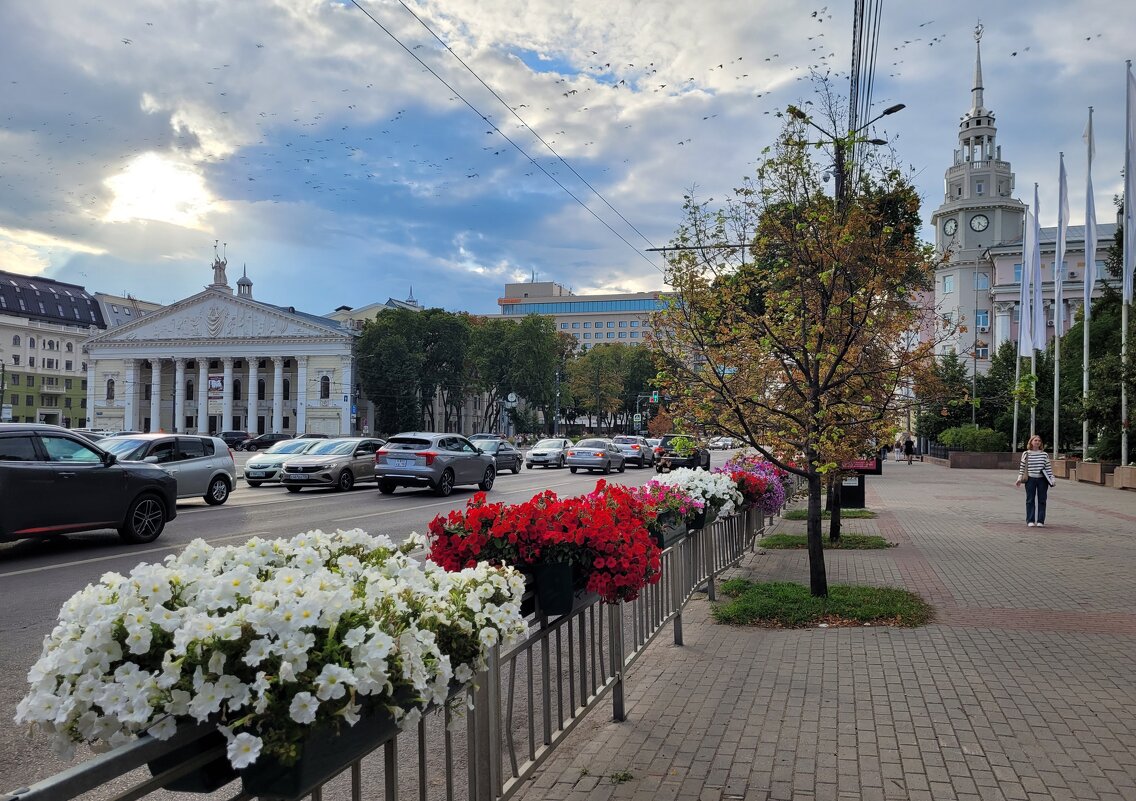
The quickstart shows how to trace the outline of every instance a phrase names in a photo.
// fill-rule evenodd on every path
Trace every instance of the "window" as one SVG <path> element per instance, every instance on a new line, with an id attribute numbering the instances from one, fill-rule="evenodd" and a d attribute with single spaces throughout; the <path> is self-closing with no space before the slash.
<path id="1" fill-rule="evenodd" d="M 572 328 L 575 329 L 579 329 L 580 327 L 580 323 L 578 322 L 573 322 L 572 324 Z"/>
<path id="2" fill-rule="evenodd" d="M 48 350 L 55 350 L 55 342 L 51 340 L 47 340 L 46 345 Z"/>
<path id="3" fill-rule="evenodd" d="M 954 292 L 954 275 L 945 275 L 943 278 L 943 291 L 946 295 Z"/>
<path id="4" fill-rule="evenodd" d="M 32 436 L 14 436 L 12 437 L 0 437 L 0 462 L 19 461 L 39 461 Z"/>
<path id="5" fill-rule="evenodd" d="M 28 360 L 28 366 L 34 368 L 36 365 L 36 359 L 34 356 L 30 356 Z"/>
<path id="6" fill-rule="evenodd" d="M 177 444 L 178 458 L 181 460 L 187 459 L 202 458 L 205 456 L 205 448 L 201 439 L 189 437 L 177 437 Z"/>
<path id="7" fill-rule="evenodd" d="M 632 331 L 630 335 L 632 339 L 633 338 L 638 338 L 639 336 L 639 332 L 637 331 Z"/>
<path id="8" fill-rule="evenodd" d="M 30 407 L 35 405 L 34 395 L 25 395 L 25 405 Z"/>
<path id="9" fill-rule="evenodd" d="M 187 380 L 185 383 L 185 399 L 188 401 L 194 401 L 194 382 L 191 380 Z"/>
<path id="10" fill-rule="evenodd" d="M 72 406 L 72 398 L 70 397 L 65 397 L 64 400 L 64 407 L 67 408 L 71 408 Z"/>
<path id="11" fill-rule="evenodd" d="M 86 391 L 88 387 L 88 384 L 87 379 L 83 378 L 85 379 L 81 379 L 81 390 Z"/>
<path id="12" fill-rule="evenodd" d="M 984 184 L 981 180 L 976 183 L 976 195 L 984 195 Z"/>
<path id="13" fill-rule="evenodd" d="M 1105 262 L 1101 260 L 1097 260 L 1095 263 L 1096 270 L 1095 271 L 1095 280 L 1104 280 L 1106 277 Z"/>
<path id="14" fill-rule="evenodd" d="M 975 290 L 988 290 L 990 287 L 990 278 L 989 273 L 977 272 L 979 273 L 975 273 Z"/>
<path id="15" fill-rule="evenodd" d="M 242 383 L 240 379 L 233 379 L 233 400 L 238 401 L 242 399 Z"/>
<path id="16" fill-rule="evenodd" d="M 265 400 L 266 394 L 266 385 L 264 379 L 258 379 L 257 386 L 257 400 Z"/>
<path id="17" fill-rule="evenodd" d="M 20 355 L 16 354 L 15 353 L 12 357 L 13 365 L 18 366 L 19 366 L 20 362 Z"/>
<path id="18" fill-rule="evenodd" d="M 630 327 L 635 328 L 639 327 L 639 322 L 637 321 L 631 321 L 630 326 Z"/>
<path id="19" fill-rule="evenodd" d="M 1022 263 L 1014 264 L 1014 274 L 1013 283 L 1021 284 L 1022 278 Z"/>
<path id="20" fill-rule="evenodd" d="M 105 398 L 108 401 L 113 401 L 115 398 L 115 383 L 114 379 L 108 379 L 106 383 L 106 387 Z"/>
<path id="21" fill-rule="evenodd" d="M 568 323 L 563 322 L 560 324 L 560 328 L 563 329 L 567 329 L 568 327 Z"/>
<path id="22" fill-rule="evenodd" d="M 595 327 L 598 328 L 603 328 L 603 321 L 596 321 L 595 323 Z"/>
<path id="23" fill-rule="evenodd" d="M 34 337 L 28 337 L 28 345 L 29 349 L 36 349 L 36 341 Z"/>
<path id="24" fill-rule="evenodd" d="M 608 328 L 614 328 L 615 326 L 614 322 L 609 320 L 606 324 L 607 329 Z"/>
<path id="25" fill-rule="evenodd" d="M 584 339 L 590 339 L 592 335 L 591 334 L 591 333 L 586 332 L 582 335 Z"/>
<path id="26" fill-rule="evenodd" d="M 19 400 L 20 396 L 17 394 L 12 394 L 10 400 L 11 405 L 15 406 L 19 405 Z"/>
<path id="27" fill-rule="evenodd" d="M 618 326 L 620 328 L 627 328 L 628 326 L 628 322 L 626 321 L 619 321 Z"/>
<path id="28" fill-rule="evenodd" d="M 113 303 L 111 307 L 113 312 L 117 314 L 120 311 L 118 306 L 114 304 Z"/>
<path id="29" fill-rule="evenodd" d="M 330 379 L 327 375 L 320 378 L 320 399 L 330 399 Z"/>
<path id="30" fill-rule="evenodd" d="M 14 374 L 9 377 L 13 386 L 20 386 L 20 374 Z"/>
<path id="31" fill-rule="evenodd" d="M 71 342 L 67 342 L 66 345 L 66 352 L 70 353 L 73 352 L 73 343 Z"/>
<path id="32" fill-rule="evenodd" d="M 290 380 L 286 378 L 282 381 L 283 400 L 290 400 Z"/>
<path id="33" fill-rule="evenodd" d="M 290 418 L 285 415 L 282 419 L 282 428 L 286 429 L 291 427 Z"/>
<path id="34" fill-rule="evenodd" d="M 1013 309 L 1012 318 L 1013 322 L 1020 322 L 1021 308 L 1020 303 L 1015 303 Z"/>
<path id="35" fill-rule="evenodd" d="M 71 390 L 73 387 L 73 379 L 68 378 L 64 380 L 64 388 L 67 390 Z"/>
<path id="36" fill-rule="evenodd" d="M 80 399 L 80 406 L 83 410 L 87 408 L 87 397 L 86 399 L 85 397 Z"/>
<path id="37" fill-rule="evenodd" d="M 584 322 L 583 325 L 584 328 L 589 328 L 591 327 L 591 323 L 589 322 Z"/>
<path id="38" fill-rule="evenodd" d="M 124 307 L 124 311 L 127 316 L 132 316 L 132 312 L 131 308 L 128 307 Z"/>
<path id="39" fill-rule="evenodd" d="M 610 331 L 606 333 L 606 338 L 611 339 L 615 338 L 615 333 Z"/>
<path id="40" fill-rule="evenodd" d="M 621 331 L 619 333 L 619 339 L 623 339 L 627 338 L 627 332 Z"/>
<path id="41" fill-rule="evenodd" d="M 15 347 L 21 347 L 21 339 L 19 335 L 14 335 L 12 341 L 12 345 Z"/>
<path id="42" fill-rule="evenodd" d="M 85 373 L 87 372 L 88 368 L 88 366 L 86 362 L 82 362 L 81 365 L 81 371 Z"/>
<path id="43" fill-rule="evenodd" d="M 975 325 L 982 327 L 989 327 L 989 310 L 983 309 L 979 309 L 975 311 Z"/>
<path id="44" fill-rule="evenodd" d="M 152 384 L 146 383 L 143 388 L 143 400 L 149 401 L 152 397 Z"/>
<path id="45" fill-rule="evenodd" d="M 578 333 L 574 333 L 572 334 L 575 338 L 580 339 L 581 335 Z"/>
<path id="46" fill-rule="evenodd" d="M 65 368 L 68 372 L 73 370 L 73 361 L 69 360 L 65 362 Z"/>
<path id="47" fill-rule="evenodd" d="M 985 345 L 980 345 L 976 347 L 975 352 L 976 358 L 981 359 L 989 359 L 989 346 Z"/>

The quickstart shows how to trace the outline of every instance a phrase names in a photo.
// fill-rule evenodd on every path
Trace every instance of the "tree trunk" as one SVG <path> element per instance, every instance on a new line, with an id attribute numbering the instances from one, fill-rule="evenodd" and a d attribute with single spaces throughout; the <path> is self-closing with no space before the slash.
<path id="1" fill-rule="evenodd" d="M 840 476 L 833 474 L 830 489 L 830 499 L 829 508 L 830 514 L 829 541 L 833 543 L 839 542 L 841 537 L 841 487 Z"/>
<path id="2" fill-rule="evenodd" d="M 808 477 L 809 498 L 808 500 L 807 535 L 810 577 L 810 592 L 815 597 L 827 597 L 828 593 L 822 538 L 822 512 L 821 508 L 822 478 L 810 465 L 810 473 Z"/>

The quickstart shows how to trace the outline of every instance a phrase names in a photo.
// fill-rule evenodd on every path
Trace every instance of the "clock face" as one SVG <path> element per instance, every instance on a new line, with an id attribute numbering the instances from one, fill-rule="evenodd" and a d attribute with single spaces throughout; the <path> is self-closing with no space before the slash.
<path id="1" fill-rule="evenodd" d="M 970 227 L 975 231 L 983 231 L 989 226 L 989 220 L 985 215 L 979 214 L 971 218 L 970 223 Z"/>
<path id="2" fill-rule="evenodd" d="M 958 224 L 956 219 L 951 218 L 945 221 L 943 225 L 943 231 L 948 236 L 953 236 L 957 230 Z"/>

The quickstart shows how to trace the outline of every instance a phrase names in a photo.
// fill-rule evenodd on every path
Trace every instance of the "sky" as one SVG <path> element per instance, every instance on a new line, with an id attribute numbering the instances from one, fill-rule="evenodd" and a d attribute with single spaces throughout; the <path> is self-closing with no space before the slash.
<path id="1" fill-rule="evenodd" d="M 646 250 L 668 244 L 680 221 L 684 193 L 720 201 L 748 175 L 783 123 L 777 112 L 818 99 L 809 73 L 828 73 L 835 91 L 846 93 L 852 41 L 852 5 L 764 0 L 357 0 L 133 0 L 127 3 L 43 0 L 0 3 L 0 269 L 82 284 L 88 288 L 167 304 L 192 295 L 211 281 L 215 242 L 223 243 L 231 285 L 246 267 L 256 299 L 317 313 L 412 295 L 425 306 L 493 314 L 507 281 L 556 281 L 578 294 L 665 289 L 661 257 Z M 882 3 L 872 96 L 875 109 L 907 105 L 871 128 L 910 170 L 924 200 L 924 220 L 943 202 L 943 180 L 974 85 L 975 24 L 981 19 L 985 105 L 995 112 L 1002 154 L 1017 174 L 1015 196 L 1027 201 L 1039 182 L 1042 225 L 1056 225 L 1058 152 L 1065 152 L 1072 223 L 1083 223 L 1086 150 L 1082 135 L 1091 105 L 1097 144 L 1093 175 L 1099 220 L 1111 221 L 1122 184 L 1125 59 L 1136 57 L 1136 16 L 1128 0 L 1038 0 L 1026 3 Z"/>

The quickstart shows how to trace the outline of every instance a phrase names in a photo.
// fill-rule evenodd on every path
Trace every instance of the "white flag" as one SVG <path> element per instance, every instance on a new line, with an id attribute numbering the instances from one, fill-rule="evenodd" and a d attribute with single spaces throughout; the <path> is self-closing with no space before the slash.
<path id="1" fill-rule="evenodd" d="M 1040 252 L 1040 211 L 1038 195 L 1038 187 L 1035 182 L 1035 191 L 1033 215 L 1033 234 L 1031 240 L 1032 249 L 1031 254 L 1032 278 L 1033 283 L 1032 292 L 1033 315 L 1032 329 L 1033 349 L 1044 352 L 1047 341 L 1045 314 L 1042 293 L 1042 276 Z"/>
<path id="2" fill-rule="evenodd" d="M 1084 265 L 1083 303 L 1084 315 L 1084 324 L 1087 331 L 1089 321 L 1091 317 L 1091 297 L 1096 278 L 1096 265 L 1097 231 L 1094 192 L 1092 180 L 1092 164 L 1095 153 L 1095 144 L 1093 132 L 1092 109 L 1090 108 L 1088 123 L 1083 137 L 1087 144 L 1087 168 Z"/>
<path id="3" fill-rule="evenodd" d="M 1063 284 L 1066 274 L 1064 263 L 1069 212 L 1067 178 L 1062 152 L 1060 155 L 1058 215 L 1056 250 L 1054 266 L 1054 322 L 1055 336 L 1059 337 L 1063 334 L 1064 312 Z"/>
<path id="4" fill-rule="evenodd" d="M 1130 240 L 1136 233 L 1136 174 L 1134 174 L 1134 154 L 1136 154 L 1136 81 L 1129 63 L 1127 71 L 1127 112 L 1125 174 L 1125 196 L 1124 200 L 1125 218 L 1123 266 L 1123 299 L 1125 303 L 1131 303 L 1133 298 L 1133 282 L 1136 269 L 1136 247 Z"/>
<path id="5" fill-rule="evenodd" d="M 1033 228 L 1030 211 L 1026 208 L 1024 220 L 1023 242 L 1019 306 L 1018 345 L 1018 358 L 1029 356 L 1033 352 L 1032 325 L 1032 306 L 1030 289 L 1032 274 L 1032 268 L 1031 264 Z"/>

